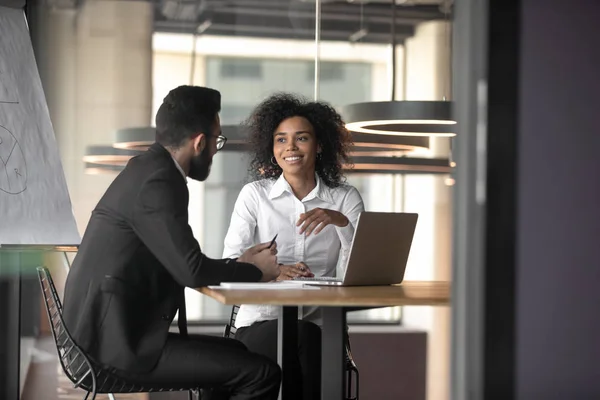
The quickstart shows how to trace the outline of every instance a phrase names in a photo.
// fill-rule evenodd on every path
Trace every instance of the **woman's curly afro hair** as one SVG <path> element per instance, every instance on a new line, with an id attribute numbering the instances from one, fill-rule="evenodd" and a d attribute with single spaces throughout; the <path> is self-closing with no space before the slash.
<path id="1" fill-rule="evenodd" d="M 274 134 L 276 129 L 284 119 L 297 116 L 303 117 L 309 121 L 314 130 L 317 142 L 321 150 L 320 156 L 316 161 L 316 173 L 328 187 L 337 187 L 344 181 L 343 164 L 350 164 L 348 152 L 351 144 L 351 137 L 340 116 L 331 105 L 324 102 L 318 102 L 308 101 L 302 97 L 287 93 L 276 93 L 259 104 L 244 124 L 248 134 L 253 157 L 250 163 L 250 173 L 254 179 L 275 178 L 281 176 L 282 170 L 277 164 L 272 164 Z"/>

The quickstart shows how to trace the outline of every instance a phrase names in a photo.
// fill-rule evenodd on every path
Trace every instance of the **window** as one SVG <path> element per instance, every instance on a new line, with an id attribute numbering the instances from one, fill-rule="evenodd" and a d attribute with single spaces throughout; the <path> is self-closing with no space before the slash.
<path id="1" fill-rule="evenodd" d="M 321 62 L 319 65 L 319 74 L 320 82 L 326 82 L 335 81 L 344 82 L 346 81 L 345 74 L 348 68 L 346 65 L 338 62 Z M 306 75 L 306 80 L 309 82 L 314 82 L 315 78 L 315 72 L 314 63 L 311 63 L 308 67 Z"/>
<path id="2" fill-rule="evenodd" d="M 251 60 L 228 58 L 221 58 L 220 75 L 223 79 L 262 79 L 262 66 L 259 60 Z"/>

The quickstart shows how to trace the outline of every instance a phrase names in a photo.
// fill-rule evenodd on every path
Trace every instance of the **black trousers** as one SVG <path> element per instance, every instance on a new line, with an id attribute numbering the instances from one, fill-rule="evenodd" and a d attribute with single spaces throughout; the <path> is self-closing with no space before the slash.
<path id="1" fill-rule="evenodd" d="M 294 359 L 289 371 L 298 379 L 294 381 L 297 386 L 293 392 L 297 394 L 296 400 L 319 400 L 321 396 L 321 330 L 319 326 L 311 322 L 298 320 L 298 357 Z M 237 329 L 235 337 L 247 346 L 250 351 L 263 355 L 274 361 L 277 361 L 277 320 L 257 322 L 248 327 L 242 327 Z"/>
<path id="2" fill-rule="evenodd" d="M 186 339 L 177 334 L 170 334 L 157 366 L 150 372 L 145 374 L 127 374 L 122 377 L 140 384 L 176 386 L 209 388 L 216 387 L 226 389 L 231 400 L 277 400 L 281 379 L 281 372 L 277 363 L 261 355 L 250 353 L 242 343 L 237 340 L 213 336 L 189 335 Z M 219 399 L 222 394 L 220 390 Z"/>

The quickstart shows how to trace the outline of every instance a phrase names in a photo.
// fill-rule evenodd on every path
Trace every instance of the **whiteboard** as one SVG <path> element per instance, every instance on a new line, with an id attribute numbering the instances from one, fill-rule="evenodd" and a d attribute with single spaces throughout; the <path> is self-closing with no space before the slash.
<path id="1" fill-rule="evenodd" d="M 19 9 L 0 6 L 0 245 L 78 245 L 80 240 L 52 126 L 31 43 L 24 12 Z"/>

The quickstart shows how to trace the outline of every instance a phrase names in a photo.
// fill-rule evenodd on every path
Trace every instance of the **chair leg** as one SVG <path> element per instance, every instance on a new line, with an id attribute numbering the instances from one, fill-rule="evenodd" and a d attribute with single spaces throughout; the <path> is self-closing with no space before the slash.
<path id="1" fill-rule="evenodd" d="M 351 399 L 352 393 L 352 374 L 351 370 L 347 370 L 347 377 L 346 398 L 347 400 Z"/>
<path id="2" fill-rule="evenodd" d="M 114 395 L 111 393 L 109 393 L 108 396 L 109 399 L 112 400 L 116 400 Z"/>
<path id="3" fill-rule="evenodd" d="M 94 391 L 95 392 L 87 392 L 85 397 L 84 400 L 87 400 L 90 394 L 91 393 L 92 395 L 91 399 L 89 400 L 95 400 L 96 396 L 96 392 Z"/>
<path id="4" fill-rule="evenodd" d="M 360 381 L 360 377 L 358 374 L 358 369 L 356 369 L 354 370 L 355 376 L 355 381 L 356 381 L 354 389 L 355 391 L 355 397 L 353 397 L 353 400 L 358 400 L 358 396 L 359 390 L 358 385 Z"/>
<path id="5" fill-rule="evenodd" d="M 351 367 L 347 367 L 346 374 L 346 391 L 345 400 L 359 400 L 359 373 L 357 368 Z M 353 388 L 354 390 L 354 397 L 353 394 Z"/>

